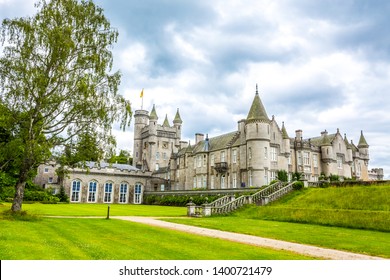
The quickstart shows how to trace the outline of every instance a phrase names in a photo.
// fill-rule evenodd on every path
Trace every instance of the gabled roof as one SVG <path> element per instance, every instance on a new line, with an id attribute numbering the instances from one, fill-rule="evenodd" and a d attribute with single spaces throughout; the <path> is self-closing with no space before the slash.
<path id="1" fill-rule="evenodd" d="M 113 163 L 113 164 L 105 162 L 100 162 L 86 161 L 85 163 L 85 167 L 92 169 L 93 168 L 98 168 L 102 169 L 109 168 L 114 168 L 120 170 L 133 171 L 137 171 L 141 170 L 131 165 L 125 164 L 121 164 Z"/>
<path id="2" fill-rule="evenodd" d="M 235 131 L 233 132 L 232 132 L 208 139 L 209 144 L 208 147 L 208 151 L 213 151 L 222 149 L 233 146 L 236 143 L 237 139 L 236 139 L 239 134 L 239 132 Z M 193 148 L 192 152 L 195 153 L 204 152 L 205 142 L 208 140 L 205 140 L 201 141 L 197 144 L 193 146 Z"/>
<path id="3" fill-rule="evenodd" d="M 262 103 L 262 102 L 258 93 L 257 86 L 256 87 L 256 94 L 253 101 L 246 120 L 247 124 L 248 122 L 257 121 L 263 121 L 270 122 L 264 106 Z"/>
<path id="4" fill-rule="evenodd" d="M 284 122 L 282 124 L 282 138 L 285 139 L 289 139 L 289 137 L 287 131 L 285 127 Z"/>

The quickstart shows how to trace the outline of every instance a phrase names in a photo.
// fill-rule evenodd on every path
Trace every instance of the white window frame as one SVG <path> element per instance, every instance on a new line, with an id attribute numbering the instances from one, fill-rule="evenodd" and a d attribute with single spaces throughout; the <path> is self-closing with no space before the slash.
<path id="1" fill-rule="evenodd" d="M 313 154 L 313 166 L 314 168 L 318 168 L 318 158 L 317 154 Z"/>
<path id="2" fill-rule="evenodd" d="M 134 187 L 134 204 L 141 204 L 142 202 L 142 198 L 143 188 L 142 184 L 138 183 L 136 183 Z"/>
<path id="3" fill-rule="evenodd" d="M 106 182 L 104 185 L 104 193 L 103 202 L 106 203 L 112 203 L 114 194 L 114 186 L 113 182 Z"/>
<path id="4" fill-rule="evenodd" d="M 237 151 L 235 148 L 232 152 L 232 161 L 234 164 L 237 163 Z"/>
<path id="5" fill-rule="evenodd" d="M 268 158 L 268 151 L 267 147 L 264 147 L 264 159 L 267 160 Z"/>
<path id="6" fill-rule="evenodd" d="M 277 149 L 278 148 L 274 147 L 269 148 L 271 149 L 271 161 L 276 162 L 277 160 Z"/>
<path id="7" fill-rule="evenodd" d="M 220 185 L 221 189 L 225 189 L 226 187 L 225 186 L 225 182 L 226 176 L 225 175 L 221 175 L 220 179 L 221 187 Z"/>
<path id="8" fill-rule="evenodd" d="M 215 181 L 215 176 L 211 175 L 210 178 L 210 189 L 214 189 L 215 187 L 215 183 L 214 179 Z"/>
<path id="9" fill-rule="evenodd" d="M 306 165 L 310 165 L 310 153 L 305 151 L 304 153 L 303 151 L 303 164 Z"/>
<path id="10" fill-rule="evenodd" d="M 225 151 L 221 151 L 221 162 L 226 162 L 225 159 Z"/>
<path id="11" fill-rule="evenodd" d="M 128 202 L 128 198 L 129 184 L 125 182 L 123 182 L 120 184 L 119 193 L 119 203 L 123 203 L 124 204 Z M 126 190 L 125 192 L 123 191 L 124 189 Z"/>
<path id="12" fill-rule="evenodd" d="M 213 154 L 211 154 L 210 159 L 210 165 L 213 166 L 215 165 L 215 155 Z"/>
<path id="13" fill-rule="evenodd" d="M 70 199 L 71 197 L 71 202 L 80 202 L 81 200 L 81 192 L 82 184 L 80 180 L 75 180 L 73 181 L 72 182 L 71 192 Z"/>
<path id="14" fill-rule="evenodd" d="M 233 188 L 237 188 L 237 173 L 233 173 L 232 180 L 232 186 Z"/>
<path id="15" fill-rule="evenodd" d="M 87 202 L 90 203 L 96 203 L 97 201 L 98 184 L 97 181 L 93 181 L 95 180 L 88 182 L 88 195 Z M 91 187 L 93 188 L 91 192 Z"/>

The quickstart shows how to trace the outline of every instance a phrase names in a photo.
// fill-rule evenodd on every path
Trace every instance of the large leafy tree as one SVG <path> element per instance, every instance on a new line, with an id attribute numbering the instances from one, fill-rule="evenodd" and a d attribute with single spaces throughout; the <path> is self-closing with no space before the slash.
<path id="1" fill-rule="evenodd" d="M 0 39 L 3 46 L 3 53 L 0 58 L 0 125 L 3 135 L 8 141 L 0 145 L 0 149 L 9 151 L 7 157 L 12 158 L 12 165 L 18 169 L 15 195 L 11 210 L 21 211 L 25 185 L 28 178 L 32 176 L 38 165 L 48 159 L 53 148 L 66 145 L 75 136 L 86 131 L 91 125 L 103 141 L 109 139 L 112 123 L 119 120 L 123 128 L 129 124 L 131 113 L 130 103 L 117 93 L 120 80 L 120 72 L 112 72 L 113 60 L 111 48 L 117 40 L 118 32 L 112 28 L 102 9 L 89 0 L 41 0 L 36 3 L 37 12 L 34 16 L 3 20 L 0 31 Z"/>

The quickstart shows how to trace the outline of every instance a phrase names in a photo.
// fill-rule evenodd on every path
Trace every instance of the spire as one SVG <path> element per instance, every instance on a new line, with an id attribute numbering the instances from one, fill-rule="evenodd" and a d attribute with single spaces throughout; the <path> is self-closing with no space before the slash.
<path id="1" fill-rule="evenodd" d="M 256 84 L 256 94 L 253 101 L 249 112 L 247 118 L 246 122 L 248 123 L 254 121 L 261 121 L 270 122 L 263 104 L 259 96 L 258 91 L 258 87 Z"/>
<path id="2" fill-rule="evenodd" d="M 349 142 L 347 138 L 346 134 L 344 134 L 344 141 L 346 145 L 347 149 L 352 149 L 352 146 Z"/>
<path id="3" fill-rule="evenodd" d="M 206 134 L 206 138 L 204 142 L 203 152 L 204 151 L 209 151 L 210 147 L 209 139 L 208 134 Z"/>
<path id="4" fill-rule="evenodd" d="M 182 120 L 179 113 L 179 108 L 178 108 L 174 119 L 173 122 L 175 124 L 181 124 L 182 122 Z"/>
<path id="5" fill-rule="evenodd" d="M 289 137 L 287 131 L 285 127 L 284 122 L 282 124 L 282 138 L 285 139 L 289 139 Z"/>
<path id="6" fill-rule="evenodd" d="M 358 148 L 368 148 L 369 146 L 363 134 L 363 131 L 361 131 L 361 135 L 359 141 Z"/>
<path id="7" fill-rule="evenodd" d="M 149 117 L 149 119 L 158 120 L 158 118 L 155 107 L 155 104 L 153 104 L 153 107 Z"/>
<path id="8" fill-rule="evenodd" d="M 167 115 L 166 113 L 165 119 L 163 125 L 163 127 L 170 127 L 169 122 L 167 116 Z"/>

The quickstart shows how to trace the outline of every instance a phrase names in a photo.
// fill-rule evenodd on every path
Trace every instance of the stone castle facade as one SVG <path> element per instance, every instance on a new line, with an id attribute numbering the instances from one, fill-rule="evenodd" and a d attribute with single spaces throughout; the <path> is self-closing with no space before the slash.
<path id="1" fill-rule="evenodd" d="M 301 129 L 297 130 L 294 137 L 289 137 L 284 123 L 280 126 L 273 117 L 269 118 L 256 87 L 256 93 L 246 118 L 238 121 L 237 130 L 221 135 L 209 138 L 207 134 L 195 133 L 195 143 L 191 144 L 181 139 L 183 122 L 178 109 L 171 125 L 166 115 L 162 124 L 157 123 L 159 119 L 154 105 L 150 113 L 146 110 L 136 110 L 134 116 L 134 133 L 133 166 L 127 165 L 88 162 L 84 168 L 75 168 L 70 170 L 63 182 L 59 182 L 55 170 L 58 166 L 53 162 L 39 167 L 35 182 L 43 186 L 57 188 L 60 184 L 64 186 L 71 202 L 86 203 L 142 203 L 143 191 L 161 191 L 174 190 L 183 191 L 197 189 L 232 189 L 248 187 L 260 187 L 268 184 L 276 178 L 279 170 L 286 171 L 290 180 L 295 172 L 303 175 L 305 180 L 312 182 L 319 181 L 322 176 L 338 175 L 340 179 L 355 178 L 359 180 L 369 180 L 381 173 L 383 179 L 383 170 L 368 172 L 369 154 L 369 146 L 362 132 L 357 146 L 338 130 L 333 135 L 324 130 L 318 137 L 305 138 Z"/>
<path id="2" fill-rule="evenodd" d="M 354 178 L 361 180 L 368 180 L 369 147 L 362 131 L 358 144 L 351 142 L 337 130 L 333 135 L 324 130 L 319 137 L 304 138 L 302 130 L 297 130 L 295 137 L 289 137 L 283 122 L 281 127 L 273 117 L 269 118 L 264 107 L 257 89 L 246 119 L 240 120 L 236 131 L 210 138 L 199 133 L 195 134 L 195 143 L 192 145 L 181 140 L 182 121 L 178 110 L 171 127 L 166 116 L 162 125 L 158 124 L 158 118 L 155 105 L 150 114 L 144 110 L 135 111 L 134 152 L 134 162 L 138 168 L 152 172 L 153 176 L 161 178 L 163 182 L 151 184 L 151 190 L 160 190 L 224 189 L 246 187 L 258 187 L 268 184 L 276 178 L 278 170 L 285 170 L 290 178 L 297 172 L 303 174 L 306 180 L 316 182 L 323 176 L 338 175 L 341 179 Z"/>

